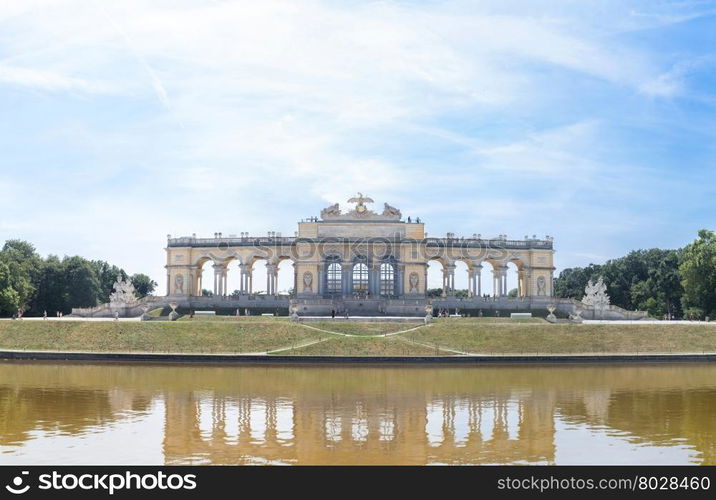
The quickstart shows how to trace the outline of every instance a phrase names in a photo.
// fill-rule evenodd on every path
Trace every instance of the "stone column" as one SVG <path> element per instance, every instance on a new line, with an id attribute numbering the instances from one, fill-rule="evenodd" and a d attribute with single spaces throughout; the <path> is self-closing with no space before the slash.
<path id="1" fill-rule="evenodd" d="M 222 270 L 222 296 L 226 297 L 227 295 L 228 297 L 228 280 L 227 276 L 228 272 L 228 267 L 225 265 Z"/>
<path id="2" fill-rule="evenodd" d="M 442 272 L 442 297 L 446 297 L 448 292 L 448 272 L 446 267 L 443 267 Z"/>
<path id="3" fill-rule="evenodd" d="M 501 296 L 501 282 L 499 274 L 501 272 L 497 269 L 493 269 L 492 271 L 493 277 L 493 296 L 496 297 Z"/>
<path id="4" fill-rule="evenodd" d="M 525 292 L 525 296 L 528 297 L 532 297 L 533 295 L 532 278 L 532 272 L 529 268 L 525 268 L 524 272 Z"/>
<path id="5" fill-rule="evenodd" d="M 279 265 L 278 263 L 274 265 L 274 269 L 272 275 L 272 292 L 273 296 L 278 294 L 278 277 Z"/>
<path id="6" fill-rule="evenodd" d="M 243 294 L 247 293 L 247 265 L 243 263 L 239 264 L 240 270 L 240 293 Z"/>
<path id="7" fill-rule="evenodd" d="M 376 262 L 367 265 L 369 266 L 368 289 L 369 292 L 372 297 L 378 297 L 380 294 L 380 284 L 379 286 L 380 278 L 380 262 Z"/>
<path id="8" fill-rule="evenodd" d="M 294 296 L 298 294 L 299 292 L 299 282 L 298 273 L 297 262 L 292 262 L 294 282 L 293 293 Z M 318 287 L 318 282 L 314 283 L 312 283 L 313 286 Z"/>
<path id="9" fill-rule="evenodd" d="M 445 267 L 443 271 L 444 275 L 444 294 L 447 296 L 454 296 L 454 282 L 455 264 L 450 264 Z"/>
<path id="10" fill-rule="evenodd" d="M 404 294 L 404 283 L 405 269 L 405 265 L 401 264 L 395 266 L 395 292 L 398 297 L 402 297 Z"/>
<path id="11" fill-rule="evenodd" d="M 481 289 L 481 274 L 483 267 L 480 265 L 475 267 L 475 294 L 480 298 L 482 294 Z"/>
<path id="12" fill-rule="evenodd" d="M 318 295 L 324 295 L 326 288 L 326 282 L 327 278 L 326 273 L 326 269 L 325 271 L 326 266 L 325 262 L 321 262 L 319 266 L 318 276 L 317 281 L 316 287 Z M 303 293 L 303 286 L 301 280 L 301 293 Z"/>
<path id="13" fill-rule="evenodd" d="M 202 278 L 203 270 L 201 267 L 197 267 L 196 271 L 195 272 L 195 281 L 193 286 L 193 290 L 194 290 L 193 294 L 197 296 L 201 296 L 202 284 Z"/>
<path id="14" fill-rule="evenodd" d="M 274 280 L 275 264 L 266 264 L 266 272 L 267 278 L 266 295 L 274 295 Z"/>
<path id="15" fill-rule="evenodd" d="M 343 295 L 351 295 L 353 290 L 352 289 L 352 277 L 353 267 L 351 262 L 343 262 L 341 267 L 342 275 L 342 285 Z"/>
<path id="16" fill-rule="evenodd" d="M 427 296 L 428 286 L 428 263 L 425 263 L 425 267 L 423 279 L 423 283 L 424 293 L 423 295 Z"/>
<path id="17" fill-rule="evenodd" d="M 214 288 L 213 292 L 215 297 L 221 296 L 221 287 L 222 269 L 223 265 L 214 263 L 212 266 L 214 270 Z"/>

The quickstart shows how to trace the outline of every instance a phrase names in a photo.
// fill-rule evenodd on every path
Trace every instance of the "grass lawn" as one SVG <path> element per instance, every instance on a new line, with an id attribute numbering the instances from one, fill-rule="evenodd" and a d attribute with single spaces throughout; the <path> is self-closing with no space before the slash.
<path id="1" fill-rule="evenodd" d="M 446 355 L 441 351 L 436 353 L 436 349 L 413 344 L 398 337 L 376 338 L 344 337 L 334 337 L 318 343 L 305 347 L 277 353 L 283 355 L 313 355 L 336 356 L 425 356 Z"/>
<path id="2" fill-rule="evenodd" d="M 543 353 L 623 353 L 716 352 L 716 325 L 705 324 L 689 325 L 654 325 L 564 324 L 554 325 L 543 321 L 529 324 L 515 324 L 509 320 L 502 322 L 483 322 L 484 318 L 448 319 L 437 319 L 432 326 L 404 334 L 408 338 L 421 342 L 438 345 L 472 353 L 496 354 Z"/>
<path id="3" fill-rule="evenodd" d="M 63 321 L 0 320 L 0 349 L 118 352 L 239 353 L 258 353 L 303 345 L 319 339 L 323 342 L 294 349 L 296 355 L 435 355 L 435 347 L 479 354 L 520 354 L 637 353 L 716 352 L 716 324 L 676 325 L 672 324 L 588 325 L 564 324 L 554 325 L 539 319 L 517 320 L 494 318 L 437 318 L 432 325 L 391 337 L 360 338 L 360 335 L 378 335 L 417 327 L 415 323 L 344 323 L 325 321 L 305 325 L 359 336 L 345 337 L 317 331 L 291 322 L 285 318 L 263 317 L 221 317 L 184 319 L 178 321 L 118 322 Z M 425 345 L 410 344 L 409 340 Z M 451 354 L 440 350 L 441 355 Z"/>
<path id="4" fill-rule="evenodd" d="M 253 318 L 246 321 L 242 318 L 232 323 L 221 321 L 129 322 L 105 322 L 61 321 L 0 321 L 0 348 L 33 350 L 106 351 L 174 352 L 223 353 L 262 352 L 308 341 L 317 337 L 316 332 L 284 320 L 272 318 Z"/>
<path id="5" fill-rule="evenodd" d="M 492 324 L 550 324 L 545 319 L 533 317 L 531 318 L 518 318 L 512 319 L 508 317 L 466 317 L 464 318 L 434 318 L 434 321 L 438 323 L 469 325 Z"/>
<path id="6" fill-rule="evenodd" d="M 249 316 L 221 315 L 196 315 L 196 313 L 192 319 L 187 313 L 176 320 L 180 322 L 205 322 L 209 321 L 214 322 L 256 323 L 277 322 L 290 322 L 289 318 L 286 316 L 282 317 L 272 316 L 259 316 L 261 315 Z"/>
<path id="7" fill-rule="evenodd" d="M 318 322 L 306 322 L 306 325 L 325 330 L 353 335 L 381 335 L 410 329 L 421 325 L 423 323 L 372 322 L 358 322 L 320 321 Z"/>

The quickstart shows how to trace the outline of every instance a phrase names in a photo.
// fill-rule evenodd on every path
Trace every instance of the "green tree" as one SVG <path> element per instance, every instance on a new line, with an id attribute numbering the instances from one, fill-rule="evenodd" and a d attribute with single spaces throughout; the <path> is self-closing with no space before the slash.
<path id="1" fill-rule="evenodd" d="M 71 308 L 68 305 L 68 293 L 65 278 L 65 268 L 63 263 L 57 256 L 51 255 L 43 262 L 33 305 L 33 311 L 36 316 L 45 311 L 52 315 L 58 311 L 69 312 Z"/>
<path id="2" fill-rule="evenodd" d="M 683 249 L 679 269 L 681 276 L 681 282 L 684 290 L 683 299 L 683 308 L 697 314 L 699 313 L 713 317 L 716 315 L 716 234 L 712 231 L 701 229 L 698 234 L 698 238 Z"/>
<path id="3" fill-rule="evenodd" d="M 632 282 L 630 293 L 631 303 L 635 309 L 648 311 L 652 316 L 659 317 L 666 315 L 681 316 L 681 298 L 683 294 L 679 269 L 679 250 L 670 250 L 652 249 L 645 251 L 640 251 L 640 257 L 643 262 L 644 269 Z"/>
<path id="4" fill-rule="evenodd" d="M 427 296 L 435 298 L 436 297 L 441 297 L 443 292 L 443 288 L 433 288 L 427 290 Z"/>
<path id="5" fill-rule="evenodd" d="M 148 276 L 140 273 L 137 273 L 131 276 L 130 280 L 135 289 L 135 293 L 139 299 L 140 298 L 145 297 L 153 292 L 158 284 L 154 281 Z"/>
<path id="6" fill-rule="evenodd" d="M 204 289 L 201 290 L 201 295 L 205 297 L 213 297 L 214 293 L 210 290 Z"/>
<path id="7" fill-rule="evenodd" d="M 101 291 L 99 279 L 96 274 L 95 269 L 89 261 L 79 256 L 65 257 L 62 262 L 64 270 L 64 275 L 67 297 L 67 308 L 78 307 L 93 307 L 98 305 Z"/>
<path id="8" fill-rule="evenodd" d="M 576 268 L 567 268 L 563 270 L 555 280 L 554 286 L 556 296 L 562 298 L 571 298 L 579 300 L 583 298 L 586 285 L 590 279 L 596 279 L 600 273 L 602 266 L 591 264 L 585 268 L 578 267 Z"/>
<path id="9" fill-rule="evenodd" d="M 0 261 L 0 314 L 5 315 L 10 315 L 15 313 L 20 306 L 21 302 L 20 294 L 12 287 L 10 268 L 5 262 Z"/>
<path id="10" fill-rule="evenodd" d="M 19 302 L 19 306 L 27 310 L 33 309 L 31 305 L 36 291 L 36 284 L 39 280 L 42 266 L 42 260 L 35 250 L 34 246 L 27 242 L 20 240 L 7 240 L 0 252 L 0 262 L 4 262 L 8 268 L 7 287 L 11 288 L 17 295 Z M 16 295 L 7 291 L 6 298 Z"/>

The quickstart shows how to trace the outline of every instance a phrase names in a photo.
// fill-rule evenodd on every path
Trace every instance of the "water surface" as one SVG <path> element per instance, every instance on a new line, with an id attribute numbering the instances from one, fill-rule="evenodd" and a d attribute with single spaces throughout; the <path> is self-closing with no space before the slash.
<path id="1" fill-rule="evenodd" d="M 701 364 L 444 367 L 307 366 L 211 366 L 0 362 L 0 464 L 495 464 L 716 464 L 716 365 Z"/>

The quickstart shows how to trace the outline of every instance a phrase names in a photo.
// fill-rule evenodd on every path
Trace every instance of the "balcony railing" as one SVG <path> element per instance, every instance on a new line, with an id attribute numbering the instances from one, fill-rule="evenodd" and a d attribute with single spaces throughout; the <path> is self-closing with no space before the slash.
<path id="1" fill-rule="evenodd" d="M 168 246 L 173 247 L 208 247 L 231 246 L 268 245 L 290 245 L 294 244 L 297 238 L 277 236 L 273 237 L 267 236 L 246 236 L 244 237 L 229 237 L 207 238 L 184 237 L 172 238 L 168 238 Z"/>
<path id="2" fill-rule="evenodd" d="M 552 239 L 544 240 L 536 239 L 514 240 L 499 238 L 490 239 L 474 238 L 461 238 L 451 237 L 435 238 L 431 237 L 420 240 L 413 240 L 406 238 L 383 238 L 379 237 L 365 238 L 330 237 L 314 238 L 306 238 L 275 236 L 245 236 L 241 237 L 228 237 L 206 238 L 186 237 L 168 238 L 168 247 L 225 247 L 248 246 L 289 246 L 299 242 L 319 243 L 323 242 L 340 243 L 405 243 L 415 241 L 419 241 L 433 247 L 448 248 L 494 248 L 517 249 L 553 249 L 553 243 Z"/>

